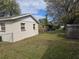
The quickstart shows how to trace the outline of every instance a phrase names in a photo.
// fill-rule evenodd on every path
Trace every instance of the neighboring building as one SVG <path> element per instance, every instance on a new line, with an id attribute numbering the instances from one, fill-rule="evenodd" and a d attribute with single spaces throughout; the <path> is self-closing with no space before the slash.
<path id="1" fill-rule="evenodd" d="M 33 36 L 38 35 L 38 23 L 35 18 L 31 15 L 25 15 L 21 16 L 14 17 L 6 18 L 0 18 L 0 41 L 11 42 L 15 42 L 23 39 L 26 38 Z"/>
<path id="2" fill-rule="evenodd" d="M 39 31 L 40 33 L 45 32 L 47 32 L 47 26 L 42 24 L 39 24 Z"/>

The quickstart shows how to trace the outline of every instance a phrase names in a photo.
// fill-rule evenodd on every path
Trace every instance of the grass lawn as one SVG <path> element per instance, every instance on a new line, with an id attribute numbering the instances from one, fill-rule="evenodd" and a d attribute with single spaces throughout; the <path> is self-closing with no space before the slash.
<path id="1" fill-rule="evenodd" d="M 42 34 L 41 34 L 37 36 L 23 40 L 15 43 L 7 43 L 1 42 L 0 45 L 0 59 L 79 59 L 79 40 L 71 40 L 65 39 L 57 34 L 53 33 L 55 34 L 51 33 L 44 33 Z"/>

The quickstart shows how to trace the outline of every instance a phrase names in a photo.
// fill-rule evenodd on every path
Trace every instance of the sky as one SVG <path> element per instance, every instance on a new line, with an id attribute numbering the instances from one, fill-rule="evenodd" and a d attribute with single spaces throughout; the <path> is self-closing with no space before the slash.
<path id="1" fill-rule="evenodd" d="M 30 13 L 31 14 L 36 18 L 38 19 L 43 18 L 45 17 L 46 13 L 46 2 L 45 4 L 44 0 L 17 0 L 17 1 L 19 4 L 21 11 L 22 14 Z"/>

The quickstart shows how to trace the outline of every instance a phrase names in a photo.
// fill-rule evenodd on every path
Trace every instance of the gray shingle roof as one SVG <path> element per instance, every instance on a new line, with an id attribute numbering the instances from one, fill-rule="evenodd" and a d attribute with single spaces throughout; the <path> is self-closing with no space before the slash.
<path id="1" fill-rule="evenodd" d="M 16 20 L 17 18 L 17 20 L 21 18 L 28 17 L 34 18 L 32 19 L 35 20 L 38 24 L 38 21 L 30 14 L 26 14 L 24 15 L 17 16 L 11 17 L 0 17 L 0 21 L 7 21 Z"/>

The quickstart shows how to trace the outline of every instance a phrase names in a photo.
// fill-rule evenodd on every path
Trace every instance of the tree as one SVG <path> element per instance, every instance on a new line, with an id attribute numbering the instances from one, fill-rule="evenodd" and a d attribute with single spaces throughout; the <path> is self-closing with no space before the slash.
<path id="1" fill-rule="evenodd" d="M 45 18 L 41 19 L 39 19 L 39 22 L 43 25 L 47 26 L 49 23 L 48 19 L 48 15 L 45 15 Z"/>
<path id="2" fill-rule="evenodd" d="M 45 18 L 39 20 L 40 26 L 41 26 L 43 31 L 45 32 L 48 31 L 49 26 L 48 15 L 45 15 Z"/>
<path id="3" fill-rule="evenodd" d="M 54 17 L 59 18 L 59 21 L 61 17 L 65 16 L 65 20 L 64 24 L 66 27 L 67 21 L 69 23 L 74 23 L 75 19 L 76 21 L 75 15 L 75 11 L 76 9 L 79 10 L 78 6 L 79 4 L 79 0 L 45 0 L 47 4 L 48 15 L 49 14 L 51 16 L 56 16 Z M 72 21 L 73 22 L 71 22 L 71 21 Z"/>
<path id="4" fill-rule="evenodd" d="M 19 6 L 16 2 L 16 0 L 1 0 L 0 3 L 0 17 L 9 16 L 15 16 L 20 14 L 20 10 Z"/>

